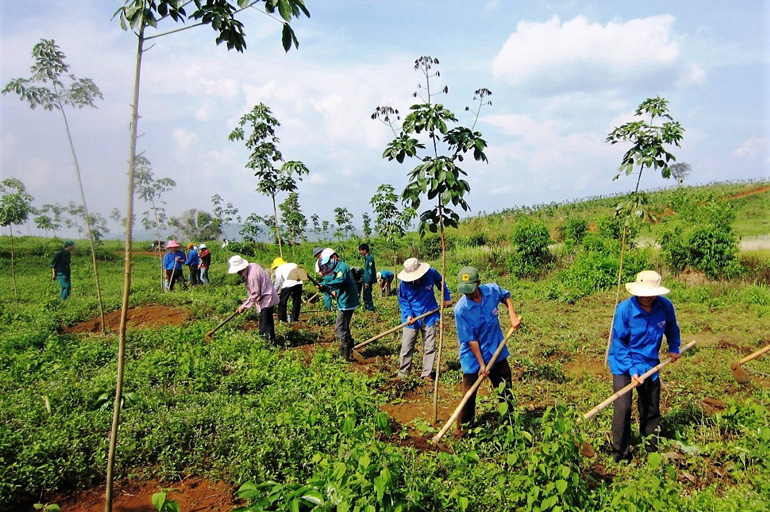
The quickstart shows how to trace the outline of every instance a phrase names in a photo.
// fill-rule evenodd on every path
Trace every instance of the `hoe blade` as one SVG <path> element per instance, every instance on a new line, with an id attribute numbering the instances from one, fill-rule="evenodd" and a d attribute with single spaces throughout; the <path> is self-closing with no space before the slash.
<path id="1" fill-rule="evenodd" d="M 359 352 L 355 351 L 353 351 L 353 357 L 356 361 L 364 363 L 366 360 Z"/>
<path id="2" fill-rule="evenodd" d="M 750 374 L 740 365 L 737 363 L 733 363 L 731 366 L 732 374 L 735 381 L 741 384 L 746 384 L 750 382 L 751 378 Z"/>

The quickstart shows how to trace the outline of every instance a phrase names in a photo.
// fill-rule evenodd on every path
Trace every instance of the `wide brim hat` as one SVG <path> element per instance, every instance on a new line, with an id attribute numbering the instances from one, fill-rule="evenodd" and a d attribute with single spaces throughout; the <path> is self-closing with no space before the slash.
<path id="1" fill-rule="evenodd" d="M 638 273 L 635 281 L 630 283 L 626 283 L 625 286 L 628 292 L 637 297 L 650 297 L 668 294 L 671 291 L 661 285 L 662 278 L 657 272 L 648 270 Z"/>
<path id="2" fill-rule="evenodd" d="M 329 248 L 325 248 L 321 253 L 321 264 L 324 265 L 328 264 L 328 263 L 330 259 L 336 253 L 333 249 Z"/>
<path id="3" fill-rule="evenodd" d="M 246 268 L 250 263 L 242 257 L 238 255 L 233 255 L 228 261 L 229 266 L 228 271 L 229 274 L 234 274 L 239 272 Z"/>
<path id="4" fill-rule="evenodd" d="M 173 248 L 179 248 L 180 246 L 180 245 L 176 240 L 172 239 L 166 244 L 166 248 L 172 249 Z"/>
<path id="5" fill-rule="evenodd" d="M 421 262 L 416 258 L 409 258 L 403 263 L 404 268 L 398 275 L 399 280 L 406 282 L 412 282 L 417 280 L 426 274 L 431 266 L 427 263 Z"/>
<path id="6" fill-rule="evenodd" d="M 272 270 L 278 267 L 287 263 L 282 257 L 276 257 L 273 261 L 271 265 L 271 270 Z"/>
<path id="7" fill-rule="evenodd" d="M 312 255 L 313 257 L 317 257 L 323 250 L 323 248 L 319 247 L 314 247 L 312 251 Z"/>

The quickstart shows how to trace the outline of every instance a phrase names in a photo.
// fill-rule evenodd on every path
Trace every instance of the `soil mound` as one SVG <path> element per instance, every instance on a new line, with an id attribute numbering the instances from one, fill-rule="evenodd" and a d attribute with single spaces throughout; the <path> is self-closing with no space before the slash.
<path id="1" fill-rule="evenodd" d="M 225 482 L 215 482 L 200 478 L 189 478 L 179 482 L 164 483 L 156 480 L 144 481 L 129 481 L 117 482 L 114 487 L 113 512 L 155 512 L 156 510 L 152 503 L 152 495 L 163 489 L 167 494 L 167 499 L 177 501 L 182 511 L 229 512 L 242 504 L 234 496 L 235 489 Z M 49 497 L 49 502 L 58 504 L 63 512 L 100 512 L 104 511 L 105 487 L 101 485 L 84 491 Z"/>
<path id="2" fill-rule="evenodd" d="M 128 309 L 128 328 L 144 328 L 159 327 L 167 325 L 179 326 L 189 319 L 189 313 L 186 309 L 161 305 L 146 305 L 135 308 Z M 99 316 L 85 322 L 62 328 L 61 333 L 101 333 L 101 320 Z M 118 331 L 120 324 L 120 309 L 105 314 L 105 320 L 108 331 Z"/>

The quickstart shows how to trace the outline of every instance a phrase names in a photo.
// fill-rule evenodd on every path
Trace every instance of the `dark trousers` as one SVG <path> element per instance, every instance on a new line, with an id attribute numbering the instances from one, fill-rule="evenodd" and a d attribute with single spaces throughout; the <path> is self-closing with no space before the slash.
<path id="1" fill-rule="evenodd" d="M 373 291 L 372 284 L 363 285 L 363 298 L 364 306 L 367 311 L 375 311 L 373 300 L 372 289 Z"/>
<path id="2" fill-rule="evenodd" d="M 299 318 L 302 301 L 302 284 L 298 284 L 291 287 L 281 289 L 279 296 L 279 302 L 277 310 L 277 319 L 282 322 L 287 322 L 287 308 L 289 299 L 292 299 L 291 322 L 297 322 Z"/>
<path id="3" fill-rule="evenodd" d="M 166 270 L 166 274 L 169 285 L 169 291 L 173 291 L 175 282 L 179 281 L 185 290 L 187 289 L 187 285 L 185 281 L 183 273 L 181 269 L 175 269 L 171 270 Z"/>
<path id="4" fill-rule="evenodd" d="M 193 286 L 200 284 L 199 275 L 199 269 L 197 265 L 188 265 L 190 285 Z"/>
<path id="5" fill-rule="evenodd" d="M 493 386 L 497 388 L 501 382 L 505 383 L 505 389 L 501 397 L 508 400 L 512 395 L 512 379 L 511 370 L 507 358 L 495 363 L 492 367 L 488 376 Z M 456 422 L 457 429 L 460 433 L 464 432 L 463 425 L 473 422 L 475 416 L 476 392 L 474 392 L 458 415 Z M 463 372 L 463 397 L 478 379 L 478 373 L 467 374 Z"/>
<path id="6" fill-rule="evenodd" d="M 259 333 L 271 342 L 275 342 L 276 341 L 273 313 L 274 315 L 274 306 L 262 308 L 260 312 L 259 329 Z"/>
<path id="7" fill-rule="evenodd" d="M 354 342 L 350 329 L 350 324 L 354 311 L 355 310 L 338 310 L 335 325 L 335 337 L 339 344 L 339 353 L 341 357 L 348 361 L 352 361 L 352 350 Z"/>
<path id="8" fill-rule="evenodd" d="M 654 381 L 648 378 L 642 385 L 637 387 L 639 420 L 640 420 L 640 436 L 645 437 L 658 433 L 660 418 L 660 391 L 661 387 L 660 378 Z M 615 401 L 612 428 L 613 440 L 612 455 L 615 460 L 626 459 L 630 457 L 629 448 L 631 433 L 631 412 L 633 392 L 629 392 Z M 613 375 L 613 391 L 616 392 L 631 383 L 631 377 L 624 375 Z M 656 439 L 651 437 L 652 446 L 656 447 Z"/>

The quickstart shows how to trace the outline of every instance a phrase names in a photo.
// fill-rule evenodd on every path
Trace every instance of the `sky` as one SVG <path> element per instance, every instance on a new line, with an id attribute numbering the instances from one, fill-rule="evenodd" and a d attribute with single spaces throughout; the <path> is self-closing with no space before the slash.
<path id="1" fill-rule="evenodd" d="M 687 183 L 770 178 L 770 83 L 768 79 L 770 2 L 753 0 L 719 1 L 605 1 L 305 0 L 312 17 L 293 21 L 300 49 L 284 53 L 280 41 L 280 24 L 253 8 L 241 14 L 249 47 L 243 54 L 215 45 L 215 32 L 201 26 L 156 39 L 143 56 L 140 96 L 139 150 L 150 160 L 155 177 L 172 177 L 178 185 L 166 195 L 168 213 L 174 216 L 191 207 L 211 211 L 211 196 L 217 194 L 240 210 L 240 215 L 272 213 L 271 201 L 255 191 L 257 178 L 245 166 L 249 154 L 243 143 L 227 140 L 241 117 L 262 101 L 279 121 L 280 150 L 287 160 L 300 160 L 311 170 L 298 187 L 303 214 L 333 221 L 333 208 L 347 207 L 357 228 L 379 184 L 388 183 L 401 192 L 418 160 L 388 161 L 381 156 L 394 133 L 371 116 L 376 106 L 389 105 L 404 113 L 417 101 L 412 95 L 423 81 L 413 62 L 425 54 L 440 60 L 433 88 L 448 87 L 448 93 L 435 99 L 456 114 L 459 124 L 471 126 L 474 90 L 484 87 L 492 91 L 491 104 L 483 106 L 476 126 L 488 144 L 488 164 L 466 159 L 461 166 L 468 174 L 470 215 L 634 190 L 635 177 L 612 179 L 628 146 L 604 141 L 612 129 L 634 119 L 634 111 L 645 98 L 660 96 L 669 100 L 670 115 L 686 129 L 680 148 L 671 148 L 678 161 L 693 166 Z M 114 207 L 125 213 L 130 110 L 137 39 L 112 17 L 122 1 L 0 0 L 0 84 L 30 75 L 32 47 L 42 38 L 55 40 L 75 76 L 92 78 L 104 95 L 96 107 L 67 111 L 90 209 L 107 216 Z M 80 200 L 61 115 L 28 106 L 13 93 L 0 96 L 0 178 L 19 177 L 34 197 L 35 206 Z M 643 189 L 675 185 L 647 170 L 640 181 Z M 148 205 L 137 203 L 138 216 Z M 160 24 L 161 32 L 177 27 Z"/>

